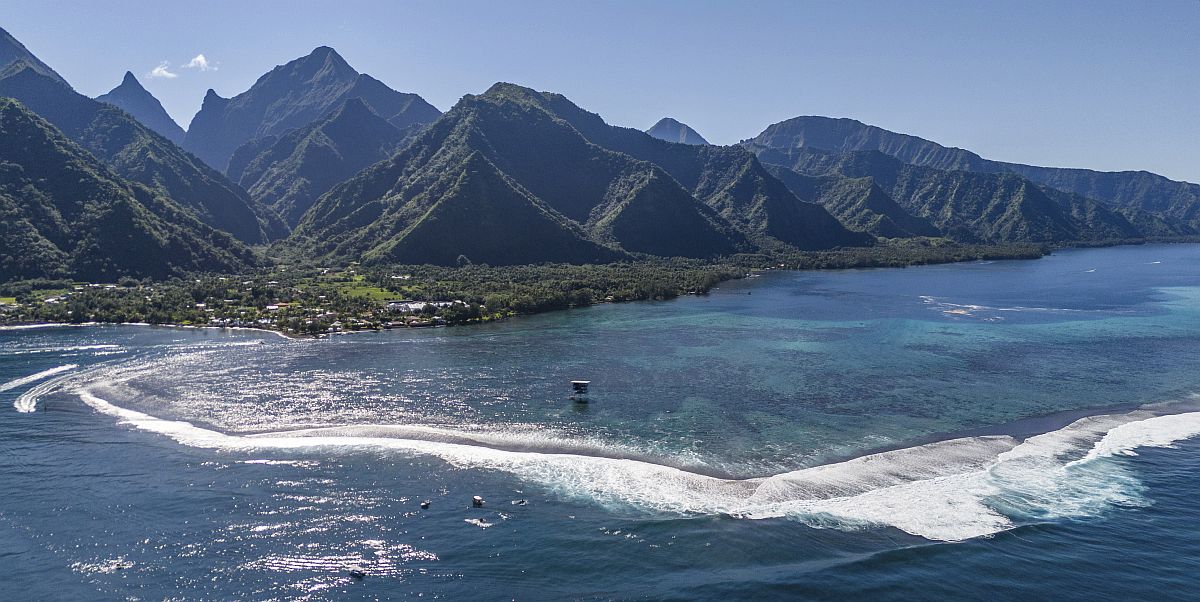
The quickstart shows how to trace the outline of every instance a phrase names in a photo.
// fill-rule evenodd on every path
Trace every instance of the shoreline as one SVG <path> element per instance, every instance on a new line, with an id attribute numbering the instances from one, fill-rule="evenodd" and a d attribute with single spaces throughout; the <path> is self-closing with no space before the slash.
<path id="1" fill-rule="evenodd" d="M 179 329 L 210 330 L 241 331 L 253 331 L 273 334 L 288 340 L 314 339 L 316 337 L 302 336 L 294 336 L 281 331 L 269 329 L 237 326 L 204 326 L 173 324 L 155 324 L 144 322 L 84 322 L 80 323 L 64 322 L 36 322 L 36 323 L 0 325 L 0 332 L 11 331 L 33 330 L 47 328 L 55 328 L 113 326 L 134 326 Z"/>
<path id="2" fill-rule="evenodd" d="M 964 264 L 981 261 L 1031 261 L 1050 256 L 1060 251 L 1103 249 L 1131 246 L 1190 244 L 1200 244 L 1200 238 L 1184 237 L 1180 239 L 1121 241 L 1110 244 L 1101 243 L 1095 244 L 1075 243 L 1044 247 L 1044 251 L 1036 257 L 1013 256 L 992 258 L 978 257 L 951 259 L 904 265 L 867 265 L 852 267 L 786 267 L 782 264 L 759 267 L 745 267 L 745 272 L 741 276 L 719 280 L 717 284 L 745 278 L 752 275 L 770 272 L 820 272 L 846 270 L 903 269 L 926 266 Z M 272 333 L 289 340 L 317 340 L 336 335 L 347 335 L 363 333 L 372 333 L 413 328 L 429 328 L 469 326 L 485 323 L 481 321 L 452 322 L 415 326 L 368 328 L 343 330 L 308 334 L 290 332 L 280 329 L 246 326 L 221 326 L 167 323 L 89 321 L 80 323 L 51 321 L 10 324 L 0 324 L 0 331 L 30 329 L 59 326 L 127 325 L 178 328 L 258 331 Z M 621 301 L 599 300 L 585 305 L 553 308 L 539 311 L 509 315 L 487 321 L 504 321 L 548 313 L 616 303 L 627 303 L 637 301 L 672 301 L 680 297 L 707 294 L 703 293 L 681 292 L 674 297 Z"/>

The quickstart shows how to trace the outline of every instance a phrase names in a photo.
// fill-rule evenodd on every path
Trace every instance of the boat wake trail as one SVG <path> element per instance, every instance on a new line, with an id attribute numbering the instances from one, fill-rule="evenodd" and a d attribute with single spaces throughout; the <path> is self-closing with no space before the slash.
<path id="1" fill-rule="evenodd" d="M 0 385 L 0 392 L 11 390 L 28 384 L 36 382 L 54 375 L 74 369 L 78 367 L 76 364 L 66 364 L 30 375 L 12 380 Z"/>

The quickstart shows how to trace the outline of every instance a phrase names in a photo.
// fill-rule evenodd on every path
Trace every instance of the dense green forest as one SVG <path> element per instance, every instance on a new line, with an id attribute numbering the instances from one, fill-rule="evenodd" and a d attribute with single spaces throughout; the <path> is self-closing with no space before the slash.
<path id="1" fill-rule="evenodd" d="M 258 262 L 251 250 L 226 233 L 211 228 L 153 189 L 118 178 L 108 167 L 15 100 L 0 98 L 0 280 L 45 277 L 73 277 L 111 281 L 123 276 L 163 278 L 179 272 L 245 270 Z"/>

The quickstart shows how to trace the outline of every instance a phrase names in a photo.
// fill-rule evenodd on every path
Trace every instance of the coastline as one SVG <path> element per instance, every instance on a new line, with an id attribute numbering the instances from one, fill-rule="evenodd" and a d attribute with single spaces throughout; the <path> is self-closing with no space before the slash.
<path id="1" fill-rule="evenodd" d="M 231 331 L 255 331 L 273 334 L 288 340 L 314 339 L 315 337 L 299 335 L 290 335 L 285 332 L 269 329 L 238 326 L 205 326 L 174 324 L 155 324 L 144 322 L 84 322 L 80 323 L 62 322 L 38 322 L 23 324 L 8 324 L 0 325 L 0 332 L 7 331 L 35 330 L 45 328 L 54 328 L 112 326 L 129 326 L 156 327 L 178 329 L 216 330 Z"/>
<path id="2" fill-rule="evenodd" d="M 1193 306 L 1179 316 L 1136 311 L 1128 318 L 1118 307 L 1105 307 L 1115 322 L 1089 321 L 1098 328 L 1084 343 L 1152 334 L 1132 358 L 1118 345 L 1095 346 L 1096 356 L 1114 363 L 1114 379 L 1144 373 L 1142 365 L 1178 349 L 1182 356 L 1143 382 L 1094 379 L 1086 368 L 1094 363 L 1059 363 L 1076 354 L 1070 349 L 1009 348 L 1009 343 L 1046 342 L 1057 346 L 1065 333 L 1089 331 L 1069 316 L 1029 328 L 1023 322 L 1002 332 L 997 325 L 949 320 L 934 333 L 923 327 L 896 326 L 906 334 L 928 334 L 931 338 L 890 337 L 891 328 L 844 331 L 839 324 L 846 297 L 826 293 L 808 300 L 832 309 L 820 333 L 838 335 L 836 340 L 806 333 L 818 333 L 805 323 L 786 330 L 772 320 L 752 322 L 753 330 L 708 330 L 696 339 L 696 327 L 722 320 L 712 309 L 737 311 L 748 300 L 770 311 L 799 285 L 811 290 L 844 290 L 821 286 L 823 280 L 844 281 L 847 292 L 896 279 L 915 278 L 914 286 L 885 286 L 888 295 L 862 307 L 908 306 L 915 296 L 992 287 L 1006 305 L 1033 305 L 1004 299 L 1005 291 L 1026 288 L 1035 300 L 1043 286 L 1063 296 L 1065 307 L 1107 290 L 1138 290 L 1122 306 L 1158 301 L 1149 291 L 1193 280 L 1197 246 L 1128 247 L 1127 250 L 1057 252 L 1057 258 L 1037 263 L 983 262 L 953 268 L 818 275 L 765 272 L 761 284 L 775 283 L 783 295 L 737 296 L 758 283 L 723 284 L 712 300 L 608 308 L 593 330 L 591 313 L 550 318 L 549 325 L 568 328 L 522 328 L 539 320 L 468 330 L 462 336 L 410 333 L 340 341 L 350 346 L 335 359 L 319 350 L 333 347 L 256 345 L 267 338 L 253 333 L 173 334 L 102 329 L 33 336 L 30 343 L 136 341 L 173 342 L 161 352 L 137 353 L 132 343 L 124 357 L 96 357 L 97 375 L 80 373 L 60 386 L 69 391 L 78 385 L 114 407 L 148 413 L 131 426 L 172 429 L 185 445 L 211 444 L 222 450 L 254 449 L 256 459 L 342 452 L 428 455 L 568 490 L 567 496 L 599 496 L 601 506 L 610 500 L 637 499 L 639 510 L 712 514 L 723 519 L 787 517 L 829 526 L 831 511 L 851 530 L 863 519 L 936 540 L 959 540 L 1029 523 L 1029 516 L 990 504 L 998 487 L 1008 500 L 1055 499 L 1062 474 L 1086 478 L 1111 469 L 1118 481 L 1123 469 L 1108 458 L 1200 435 L 1200 397 L 1192 396 L 1195 362 L 1171 335 L 1192 337 L 1199 322 Z M 369 402 L 360 414 L 344 412 L 353 402 L 331 404 L 328 412 L 278 423 L 270 418 L 249 426 L 239 405 L 210 420 L 207 410 L 253 385 L 267 394 L 256 401 L 271 410 L 280 382 L 299 383 L 277 399 L 300 400 L 314 387 L 336 392 L 343 381 L 306 377 L 310 368 L 346 375 L 338 368 L 364 371 L 348 377 L 370 383 L 375 375 L 432 367 L 441 376 L 418 386 L 432 393 L 424 407 L 440 411 L 466 373 L 503 355 L 471 356 L 485 341 L 501 340 L 495 353 L 526 360 L 530 372 L 504 380 L 499 392 L 529 406 L 535 421 L 513 420 L 508 408 L 439 423 L 437 432 L 420 428 L 439 421 L 409 412 L 381 413 Z M 609 400 L 599 397 L 585 417 L 556 406 L 529 403 L 547 377 L 545 366 L 566 357 L 576 364 L 559 369 L 550 379 L 579 376 L 619 377 L 630 385 Z M 702 456 L 686 441 L 657 446 L 663 440 L 657 416 L 673 430 L 713 443 L 722 439 L 727 412 L 743 412 L 739 399 L 804 403 L 806 410 L 781 414 L 779 431 L 764 431 L 752 415 L 734 426 L 738 442 L 711 446 Z M 173 383 L 194 385 L 211 361 L 213 368 L 263 366 L 254 381 L 237 378 L 181 396 L 178 404 L 146 404 Z M 650 391 L 626 376 L 644 374 L 647 368 L 710 370 L 696 358 L 734 358 L 721 364 L 730 376 L 719 381 L 703 375 Z M 1030 398 L 998 381 L 994 402 L 979 378 L 1008 379 L 1015 369 L 1064 392 Z M 796 349 L 794 341 L 831 341 L 824 351 L 849 350 L 845 360 L 788 373 L 812 349 Z M 847 335 L 901 358 L 909 349 L 923 355 L 913 360 L 853 362 L 862 346 L 839 342 Z M 639 355 L 662 355 L 663 361 L 626 372 L 616 365 L 627 347 Z M 778 333 L 762 344 L 711 349 L 739 333 Z M 633 418 L 650 417 L 644 432 L 620 429 L 572 430 L 575 425 L 628 424 Z M 106 385 L 124 373 L 142 374 L 147 389 L 126 391 Z M 14 362 L 11 379 L 32 377 L 37 369 L 76 360 L 50 361 L 34 367 Z M 599 470 L 619 470 L 611 488 L 596 489 L 588 477 Z M 174 353 L 192 345 L 207 349 L 188 364 L 174 364 Z M 904 321 L 938 321 L 919 306 L 904 310 Z M 896 498 L 920 501 L 920 509 L 900 515 L 893 512 Z M 179 381 L 142 362 L 159 358 L 177 370 Z M 693 381 L 702 387 L 702 408 L 685 397 Z M 960 361 L 982 360 L 976 376 L 962 375 Z M 434 349 L 405 345 L 410 338 L 437 345 Z M 1059 374 L 1096 389 L 1073 389 Z M 644 399 L 667 399 L 645 408 L 630 404 Z M 942 334 L 988 334 L 981 338 L 943 338 Z M 55 400 L 73 402 L 57 395 L 43 395 L 48 411 Z M 560 442 L 561 433 L 596 437 Z M 662 320 L 677 311 L 697 320 Z M 287 427 L 315 424 L 334 428 L 300 430 Z M 490 405 L 491 391 L 470 398 Z M 698 458 L 712 466 L 696 468 L 687 459 Z M 1106 509 L 1107 497 L 1086 498 Z M 656 487 L 669 478 L 682 487 Z M 799 312 L 800 323 L 817 312 Z M 1013 406 L 993 406 L 1012 397 Z M 1102 268 L 1097 276 L 1088 276 L 1093 266 Z M 553 466 L 557 472 L 548 476 L 543 468 Z"/>
<path id="3" fill-rule="evenodd" d="M 979 261 L 1034 260 L 1049 256 L 1059 251 L 1153 245 L 1200 244 L 1200 237 L 1177 237 L 1166 239 L 1144 239 L 1106 243 L 1093 243 L 1081 242 L 1041 247 L 1036 256 L 1029 253 L 1029 247 L 1017 245 L 993 247 L 955 246 L 950 248 L 975 254 L 966 256 L 934 255 L 913 263 L 885 264 L 872 263 L 862 249 L 851 249 L 860 262 L 825 264 L 813 263 L 817 258 L 839 256 L 848 250 L 839 250 L 807 253 L 802 255 L 810 264 L 804 265 L 773 263 L 766 265 L 732 264 L 742 268 L 738 275 L 718 279 L 717 284 L 744 278 L 756 273 L 777 271 L 798 272 L 826 271 L 847 269 L 862 270 L 887 269 L 968 263 Z M 316 340 L 331 336 L 412 328 L 432 328 L 454 326 L 468 326 L 494 321 L 501 321 L 552 312 L 613 303 L 624 303 L 636 301 L 670 301 L 678 297 L 707 294 L 708 290 L 698 291 L 675 290 L 673 295 L 624 300 L 598 299 L 586 304 L 555 307 L 522 312 L 511 312 L 482 319 L 470 319 L 458 321 L 438 321 L 428 320 L 418 325 L 390 325 L 375 327 L 351 328 L 311 333 L 294 332 L 286 329 L 255 326 L 202 325 L 167 322 L 151 323 L 145 322 L 97 321 L 80 322 L 60 321 L 41 321 L 7 324 L 0 324 L 0 331 L 60 326 L 99 325 L 134 325 L 182 328 L 240 330 L 269 332 L 290 340 Z M 723 265 L 714 263 L 712 267 L 717 268 Z"/>

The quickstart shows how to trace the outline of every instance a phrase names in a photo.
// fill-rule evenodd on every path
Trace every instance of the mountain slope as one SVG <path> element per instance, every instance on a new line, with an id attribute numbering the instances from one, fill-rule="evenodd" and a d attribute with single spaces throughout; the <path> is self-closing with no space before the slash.
<path id="1" fill-rule="evenodd" d="M 118 107 L 151 129 L 177 145 L 182 143 L 185 132 L 167 113 L 157 98 L 144 88 L 132 73 L 127 71 L 121 84 L 106 94 L 98 96 L 95 100 Z"/>
<path id="2" fill-rule="evenodd" d="M 1043 167 L 987 160 L 967 150 L 946 147 L 919 137 L 896 133 L 850 119 L 802 116 L 771 125 L 745 144 L 753 147 L 779 149 L 801 147 L 840 152 L 875 150 L 894 157 L 905 163 L 942 170 L 960 170 L 984 173 L 1014 173 L 1043 186 L 1097 200 L 1110 207 L 1148 212 L 1186 225 L 1194 230 L 1200 229 L 1200 185 L 1176 181 L 1145 171 L 1104 172 L 1082 169 Z"/>
<path id="3" fill-rule="evenodd" d="M 821 206 L 801 201 L 763 167 L 753 154 L 743 148 L 675 144 L 659 140 L 639 130 L 608 125 L 600 116 L 582 109 L 557 93 L 539 92 L 511 84 L 500 83 L 493 86 L 485 95 L 535 107 L 567 124 L 591 143 L 659 166 L 695 196 L 760 244 L 772 245 L 781 242 L 800 249 L 811 250 L 874 244 L 874 237 L 846 229 Z"/>
<path id="4" fill-rule="evenodd" d="M 440 115 L 439 111 L 416 95 L 397 92 L 369 76 L 357 72 L 331 48 L 319 47 L 308 55 L 276 67 L 258 79 L 247 91 L 226 100 L 210 89 L 200 109 L 191 122 L 183 146 L 214 167 L 226 172 L 233 154 L 240 146 L 257 138 L 281 135 L 292 129 L 303 127 L 324 116 L 350 98 L 361 98 L 374 112 L 400 129 L 416 124 L 430 123 Z"/>
<path id="5" fill-rule="evenodd" d="M 360 173 L 323 196 L 304 217 L 292 237 L 293 246 L 315 248 L 317 257 L 377 259 L 415 256 L 419 247 L 437 242 L 436 257 L 420 256 L 443 263 L 463 254 L 474 262 L 509 263 L 552 261 L 601 261 L 625 257 L 625 252 L 710 258 L 750 248 L 743 236 L 657 166 L 589 143 L 578 131 L 536 105 L 494 89 L 480 96 L 468 95 L 396 155 Z M 439 218 L 427 223 L 427 215 Z"/>
<path id="6" fill-rule="evenodd" d="M 795 148 L 785 151 L 759 148 L 759 158 L 765 162 L 795 170 L 802 175 L 853 178 L 870 177 L 910 214 L 926 219 L 948 236 L 965 242 L 1062 242 L 1086 240 L 1097 241 L 1137 238 L 1142 235 L 1126 218 L 1089 199 L 1061 192 L 1044 190 L 1018 175 L 939 170 L 907 164 L 878 151 L 836 153 L 805 148 Z"/>
<path id="7" fill-rule="evenodd" d="M 369 166 L 390 156 L 402 141 L 405 134 L 373 112 L 361 99 L 356 97 L 346 101 L 326 118 L 286 134 L 278 139 L 262 151 L 241 170 L 240 183 L 256 201 L 272 208 L 293 228 L 315 200 L 337 184 Z"/>
<path id="8" fill-rule="evenodd" d="M 17 278 L 66 277 L 113 282 L 120 276 L 161 278 L 190 271 L 237 272 L 254 263 L 254 254 L 227 234 L 200 223 L 170 201 L 146 187 L 121 180 L 103 164 L 15 100 L 0 98 L 0 282 Z"/>
<path id="9" fill-rule="evenodd" d="M 144 184 L 164 194 L 206 224 L 227 231 L 245 242 L 259 243 L 284 234 L 287 227 L 269 210 L 256 206 L 246 193 L 217 172 L 118 108 L 94 100 L 77 93 L 65 84 L 38 72 L 25 63 L 17 62 L 0 72 L 0 95 L 15 98 L 53 124 L 67 136 L 104 161 L 121 177 Z"/>
<path id="10" fill-rule="evenodd" d="M 927 220 L 910 214 L 883 191 L 871 177 L 851 178 L 831 176 L 817 177 L 805 176 L 793 170 L 769 164 L 766 168 L 788 187 L 797 197 L 815 202 L 823 206 L 842 223 L 852 229 L 888 238 L 903 238 L 921 236 L 939 236 L 940 232 Z"/>
<path id="11" fill-rule="evenodd" d="M 645 132 L 655 138 L 669 142 L 696 145 L 707 145 L 711 144 L 692 128 L 670 117 L 665 117 Z"/>
<path id="12" fill-rule="evenodd" d="M 454 167 L 439 172 L 440 177 L 418 196 L 406 211 L 414 214 L 411 222 L 403 221 L 404 229 L 364 255 L 364 259 L 409 263 L 454 264 L 461 258 L 501 265 L 542 262 L 584 263 L 610 260 L 620 255 L 587 240 L 578 228 L 547 207 L 504 175 L 476 151 L 454 162 Z"/>
<path id="13" fill-rule="evenodd" d="M 36 72 L 48 77 L 64 85 L 69 85 L 61 76 L 27 49 L 24 45 L 2 28 L 0 28 L 0 71 L 4 70 L 14 63 L 23 63 Z"/>

